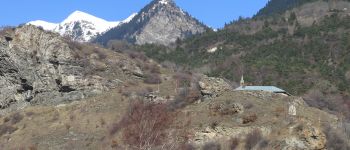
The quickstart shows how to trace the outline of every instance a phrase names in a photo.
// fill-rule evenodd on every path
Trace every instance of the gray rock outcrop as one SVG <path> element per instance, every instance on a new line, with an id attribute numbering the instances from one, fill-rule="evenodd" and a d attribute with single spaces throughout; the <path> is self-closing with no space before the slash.
<path id="1" fill-rule="evenodd" d="M 31 104 L 40 104 L 51 105 L 59 104 L 66 101 L 78 100 L 89 96 L 98 94 L 111 88 L 117 85 L 118 83 L 100 76 L 98 71 L 93 71 L 89 74 L 85 73 L 90 68 L 98 68 L 97 65 L 106 67 L 106 64 L 101 65 L 101 63 L 92 58 L 79 58 L 71 44 L 57 34 L 41 30 L 33 26 L 25 26 L 14 28 L 2 33 L 0 37 L 0 110 L 14 106 L 13 109 L 19 109 Z M 124 57 L 113 61 L 111 66 L 116 66 L 118 72 L 118 64 L 122 73 L 128 72 L 139 75 L 143 72 L 133 63 Z"/>
<path id="2" fill-rule="evenodd" d="M 115 28 L 110 30 L 98 37 L 95 41 L 99 43 L 107 44 L 111 40 L 126 40 L 140 45 L 148 43 L 151 44 L 156 44 L 169 45 L 172 43 L 176 42 L 177 39 L 183 39 L 192 35 L 199 34 L 205 32 L 208 28 L 204 25 L 177 6 L 172 0 L 153 0 L 150 4 L 146 6 L 128 23 L 123 24 Z"/>
<path id="3" fill-rule="evenodd" d="M 210 97 L 216 97 L 221 93 L 223 92 L 232 90 L 232 88 L 229 83 L 227 83 L 224 79 L 212 77 L 203 76 L 199 82 L 200 90 L 201 88 L 202 95 Z"/>

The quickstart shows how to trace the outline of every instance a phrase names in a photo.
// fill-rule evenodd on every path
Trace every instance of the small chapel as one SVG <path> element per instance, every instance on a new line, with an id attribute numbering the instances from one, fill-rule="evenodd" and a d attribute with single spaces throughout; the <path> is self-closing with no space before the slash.
<path id="1" fill-rule="evenodd" d="M 286 96 L 291 96 L 291 94 L 290 94 L 284 90 L 275 86 L 246 86 L 244 79 L 244 75 L 243 77 L 242 75 L 240 83 L 240 87 L 236 88 L 235 91 L 262 91 L 274 93 L 280 94 Z"/>

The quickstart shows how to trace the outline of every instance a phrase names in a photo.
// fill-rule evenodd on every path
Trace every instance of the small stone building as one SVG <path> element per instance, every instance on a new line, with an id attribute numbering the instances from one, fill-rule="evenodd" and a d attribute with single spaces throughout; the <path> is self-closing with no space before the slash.
<path id="1" fill-rule="evenodd" d="M 244 77 L 242 76 L 240 84 L 240 87 L 236 88 L 235 91 L 262 91 L 274 93 L 281 94 L 287 96 L 291 96 L 291 94 L 290 94 L 284 90 L 274 86 L 245 86 L 244 79 Z"/>

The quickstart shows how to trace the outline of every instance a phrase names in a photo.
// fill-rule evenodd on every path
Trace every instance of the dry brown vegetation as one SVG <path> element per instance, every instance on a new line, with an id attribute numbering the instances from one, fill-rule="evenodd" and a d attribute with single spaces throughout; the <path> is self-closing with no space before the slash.
<path id="1" fill-rule="evenodd" d="M 144 79 L 144 83 L 151 84 L 160 84 L 162 82 L 161 78 L 159 74 L 151 73 L 153 74 L 147 74 L 145 78 Z"/>
<path id="2" fill-rule="evenodd" d="M 327 149 L 334 150 L 346 150 L 350 149 L 350 146 L 348 142 L 349 142 L 349 138 L 350 134 L 346 132 L 346 129 L 342 128 L 334 129 L 330 127 L 325 127 L 325 129 L 324 131 L 326 135 L 327 139 L 327 145 L 326 143 Z"/>
<path id="3" fill-rule="evenodd" d="M 122 136 L 123 143 L 127 145 L 127 148 L 132 149 L 142 150 L 151 149 L 155 149 L 160 147 L 168 149 L 176 149 L 176 147 L 183 145 L 187 142 L 185 137 L 178 136 L 174 137 L 172 130 L 177 129 L 172 125 L 175 121 L 176 111 L 169 111 L 167 104 L 159 104 L 149 103 L 139 100 L 134 100 L 130 105 L 128 109 L 129 110 L 124 116 L 119 123 L 113 125 L 110 131 L 110 135 L 114 135 L 120 131 Z"/>
<path id="4" fill-rule="evenodd" d="M 255 122 L 257 119 L 258 118 L 256 114 L 249 114 L 251 115 L 247 115 L 242 118 L 243 120 L 243 124 L 247 124 Z"/>
<path id="5" fill-rule="evenodd" d="M 4 124 L 0 125 L 0 136 L 4 135 L 5 134 L 10 134 L 17 130 L 18 128 L 8 125 Z"/>
<path id="6" fill-rule="evenodd" d="M 178 95 L 176 96 L 174 101 L 170 104 L 172 109 L 177 109 L 182 108 L 190 104 L 192 104 L 197 101 L 201 99 L 202 96 L 200 91 L 198 89 L 194 88 L 184 88 L 184 89 L 180 91 Z"/>
<path id="7" fill-rule="evenodd" d="M 221 145 L 219 143 L 211 142 L 210 143 L 206 143 L 203 147 L 202 150 L 221 150 Z"/>
<path id="8" fill-rule="evenodd" d="M 255 130 L 246 136 L 245 147 L 248 150 L 249 150 L 253 148 L 258 144 L 259 144 L 259 142 L 263 141 L 263 137 L 260 130 Z"/>

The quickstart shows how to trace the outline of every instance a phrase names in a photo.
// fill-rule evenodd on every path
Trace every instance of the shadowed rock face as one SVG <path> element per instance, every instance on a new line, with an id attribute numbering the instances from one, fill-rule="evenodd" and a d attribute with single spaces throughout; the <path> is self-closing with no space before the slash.
<path id="1" fill-rule="evenodd" d="M 30 104 L 42 104 L 47 105 L 58 104 L 66 101 L 77 100 L 97 94 L 107 90 L 117 85 L 113 82 L 97 75 L 97 72 L 87 75 L 86 71 L 89 66 L 83 63 L 87 58 L 78 58 L 76 50 L 65 40 L 57 34 L 43 31 L 33 26 L 23 26 L 7 32 L 5 36 L 0 36 L 0 109 L 0 113 L 7 108 L 18 109 Z M 122 61 L 126 63 L 118 63 L 123 66 L 125 71 L 140 70 L 134 64 L 126 59 L 116 59 L 113 61 Z M 94 58 L 86 60 L 91 62 L 90 64 L 98 63 L 92 62 Z M 121 69 L 115 71 L 123 72 Z M 11 40 L 6 39 L 11 38 Z"/>
<path id="2" fill-rule="evenodd" d="M 97 42 L 106 44 L 110 40 L 114 39 L 125 40 L 138 44 L 142 44 L 151 43 L 157 44 L 168 45 L 174 42 L 178 39 L 183 39 L 189 36 L 205 32 L 205 30 L 208 28 L 192 17 L 187 13 L 182 10 L 171 0 L 154 0 L 148 5 L 144 8 L 128 23 L 122 25 L 113 29 L 112 29 L 96 39 Z"/>

